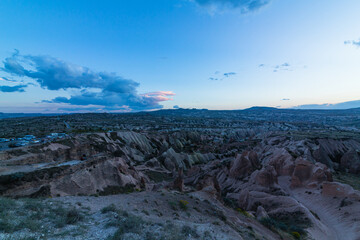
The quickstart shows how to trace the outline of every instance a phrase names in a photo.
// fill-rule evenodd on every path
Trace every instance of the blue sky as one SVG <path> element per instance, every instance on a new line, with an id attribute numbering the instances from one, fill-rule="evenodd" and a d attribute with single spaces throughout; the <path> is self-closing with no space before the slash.
<path id="1" fill-rule="evenodd" d="M 253 106 L 293 107 L 302 105 L 311 106 L 350 106 L 334 104 L 349 101 L 360 107 L 359 99 L 360 53 L 359 41 L 360 37 L 360 1 L 354 0 L 339 1 L 335 0 L 181 0 L 84 1 L 54 0 L 1 0 L 0 5 L 0 112 L 134 111 L 170 108 L 176 105 L 183 108 L 240 109 Z"/>

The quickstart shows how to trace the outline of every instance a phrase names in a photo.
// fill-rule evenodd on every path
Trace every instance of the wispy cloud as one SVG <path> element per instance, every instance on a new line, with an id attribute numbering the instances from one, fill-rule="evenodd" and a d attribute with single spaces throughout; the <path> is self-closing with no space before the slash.
<path id="1" fill-rule="evenodd" d="M 348 40 L 343 42 L 345 43 L 343 44 L 348 45 L 353 45 L 359 47 L 360 47 L 360 40 L 356 41 L 357 40 Z"/>
<path id="2" fill-rule="evenodd" d="M 292 70 L 292 65 L 290 63 L 286 62 L 281 64 L 275 65 L 269 65 L 263 64 L 263 63 L 258 65 L 259 68 L 268 68 L 272 69 L 273 72 L 284 71 L 292 71 L 293 69 Z"/>
<path id="3" fill-rule="evenodd" d="M 209 80 L 214 81 L 220 81 L 226 79 L 224 78 L 228 78 L 236 75 L 236 73 L 235 72 L 231 72 L 221 73 L 220 71 L 216 71 L 214 74 L 214 76 L 210 77 L 209 76 Z"/>
<path id="4" fill-rule="evenodd" d="M 273 72 L 284 71 L 288 71 L 290 67 L 290 64 L 286 62 L 285 63 L 278 65 L 274 66 Z"/>
<path id="5" fill-rule="evenodd" d="M 256 11 L 268 4 L 271 0 L 192 0 L 195 2 L 200 6 L 205 8 L 211 13 L 218 12 L 222 12 L 226 10 L 240 10 L 241 13 L 247 13 Z"/>
<path id="6" fill-rule="evenodd" d="M 0 81 L 14 82 L 16 82 L 16 80 L 9 79 L 5 77 L 0 77 Z"/>
<path id="7" fill-rule="evenodd" d="M 284 101 L 290 101 L 290 99 L 288 98 L 284 98 L 280 100 Z"/>
<path id="8" fill-rule="evenodd" d="M 51 100 L 43 100 L 47 103 L 66 103 L 70 105 L 100 105 L 109 109 L 121 109 L 125 107 L 135 110 L 156 109 L 162 108 L 161 102 L 171 100 L 168 96 L 173 96 L 175 93 L 162 91 L 143 94 L 138 94 L 137 90 L 139 83 L 132 80 L 121 77 L 115 73 L 101 72 L 97 72 L 85 67 L 69 63 L 59 59 L 48 56 L 20 55 L 17 50 L 11 57 L 6 58 L 3 62 L 4 66 L 1 70 L 7 73 L 20 78 L 25 78 L 37 82 L 43 88 L 49 90 L 77 90 L 78 94 L 74 94 L 69 98 L 61 97 L 57 97 Z M 18 89 L 22 92 L 23 87 Z"/>
<path id="9" fill-rule="evenodd" d="M 222 74 L 226 77 L 229 77 L 232 76 L 237 74 L 234 72 L 230 72 Z"/>

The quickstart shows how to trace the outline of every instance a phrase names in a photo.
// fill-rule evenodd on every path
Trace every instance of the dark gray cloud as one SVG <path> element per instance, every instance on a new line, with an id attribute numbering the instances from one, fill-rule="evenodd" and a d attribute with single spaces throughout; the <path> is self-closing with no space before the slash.
<path id="1" fill-rule="evenodd" d="M 360 47 L 360 40 L 357 41 L 353 40 L 348 40 L 343 42 L 345 43 L 343 44 L 348 45 L 353 45 L 359 47 Z"/>
<path id="2" fill-rule="evenodd" d="M 126 79 L 114 73 L 102 72 L 96 72 L 86 67 L 76 65 L 48 56 L 20 55 L 18 51 L 10 57 L 6 58 L 3 62 L 4 66 L 1 70 L 14 76 L 23 77 L 37 82 L 42 88 L 50 90 L 59 90 L 78 89 L 79 93 L 73 95 L 69 98 L 62 97 L 58 97 L 51 100 L 45 100 L 42 102 L 53 103 L 66 103 L 72 105 L 98 105 L 107 108 L 130 108 L 134 110 L 157 109 L 163 107 L 158 103 L 172 99 L 168 97 L 176 94 L 170 92 L 162 91 L 145 94 L 138 94 L 137 90 L 139 83 L 129 79 Z"/>
<path id="3" fill-rule="evenodd" d="M 28 87 L 26 86 L 28 85 L 18 85 L 14 86 L 0 86 L 0 92 L 25 92 L 24 88 Z"/>
<path id="4" fill-rule="evenodd" d="M 5 59 L 2 70 L 8 73 L 22 77 L 28 77 L 37 81 L 41 87 L 51 90 L 56 90 L 72 88 L 99 88 L 112 89 L 110 90 L 118 93 L 134 91 L 140 84 L 132 80 L 125 79 L 113 73 L 97 72 L 92 71 L 88 68 L 71 64 L 55 58 L 47 56 L 33 56 L 29 55 L 21 56 L 17 53 L 10 57 Z M 27 70 L 24 65 L 29 67 Z"/>
<path id="5" fill-rule="evenodd" d="M 213 9 L 238 9 L 243 13 L 253 12 L 258 10 L 266 5 L 271 1 L 269 0 L 194 0 L 197 4 L 203 7 L 205 7 Z"/>
<path id="6" fill-rule="evenodd" d="M 293 108 L 300 109 L 347 109 L 356 108 L 360 108 L 360 100 L 355 100 L 353 101 L 349 101 L 340 103 L 332 104 L 327 103 L 323 104 L 316 104 L 300 105 Z"/>

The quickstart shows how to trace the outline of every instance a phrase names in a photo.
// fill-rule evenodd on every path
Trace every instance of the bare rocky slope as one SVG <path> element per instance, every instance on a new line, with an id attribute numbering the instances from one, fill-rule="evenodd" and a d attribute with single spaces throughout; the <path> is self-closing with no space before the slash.
<path id="1" fill-rule="evenodd" d="M 360 143 L 354 139 L 304 138 L 300 139 L 279 134 L 267 133 L 259 128 L 232 133 L 231 140 L 219 132 L 190 131 L 174 132 L 142 132 L 126 131 L 102 133 L 80 134 L 58 142 L 36 145 L 0 152 L 0 194 L 5 197 L 18 198 L 52 198 L 64 202 L 82 202 L 83 206 L 88 205 L 94 215 L 102 207 L 112 203 L 119 206 L 126 201 L 129 209 L 136 208 L 146 199 L 159 202 L 148 207 L 163 212 L 158 214 L 135 213 L 156 222 L 176 221 L 181 225 L 192 221 L 203 232 L 216 229 L 207 239 L 332 239 L 351 240 L 360 239 L 360 192 L 347 184 L 350 176 L 360 176 Z M 183 203 L 191 207 L 190 216 L 176 216 L 172 205 L 179 207 Z M 98 239 L 89 235 L 87 239 Z M 195 238 L 189 233 L 188 239 Z"/>

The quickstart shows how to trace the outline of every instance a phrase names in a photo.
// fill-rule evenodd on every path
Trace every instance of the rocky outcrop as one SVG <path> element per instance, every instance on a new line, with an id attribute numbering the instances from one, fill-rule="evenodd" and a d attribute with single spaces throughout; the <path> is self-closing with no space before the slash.
<path id="1" fill-rule="evenodd" d="M 103 195 L 132 191 L 136 189 L 144 188 L 143 184 L 145 177 L 144 175 L 138 172 L 133 168 L 128 166 L 123 158 L 115 158 L 99 162 L 98 164 L 93 164 L 84 168 L 78 168 L 74 169 L 75 172 L 70 175 L 66 175 L 58 178 L 54 181 L 50 182 L 50 190 L 52 196 L 79 195 L 89 195 L 98 194 Z"/>
<path id="2" fill-rule="evenodd" d="M 314 164 L 301 158 L 298 158 L 295 162 L 295 167 L 293 173 L 291 177 L 291 187 L 293 188 L 300 187 L 304 187 L 308 186 L 315 187 L 325 181 L 332 181 L 332 178 L 330 170 L 328 169 L 326 165 L 319 163 Z"/>
<path id="3" fill-rule="evenodd" d="M 38 170 L 26 173 L 16 173 L 9 175 L 4 175 L 0 177 L 0 190 L 2 195 L 18 197 L 29 197 L 37 195 L 41 192 L 41 196 L 89 195 L 98 194 L 109 194 L 119 192 L 125 192 L 145 188 L 145 184 L 147 180 L 146 176 L 138 172 L 127 164 L 122 158 L 115 158 L 111 159 L 101 158 L 92 161 L 80 163 L 75 165 L 65 165 Z"/>
<path id="4" fill-rule="evenodd" d="M 341 157 L 340 164 L 340 170 L 349 172 L 350 173 L 355 174 L 359 174 L 360 172 L 360 159 L 359 152 L 353 149 L 352 149 L 348 151 Z"/>
<path id="5" fill-rule="evenodd" d="M 332 197 L 336 197 L 345 198 L 345 197 L 357 200 L 359 201 L 360 199 L 360 192 L 355 190 L 351 187 L 347 185 L 335 182 L 324 182 L 322 185 L 322 195 Z"/>
<path id="6" fill-rule="evenodd" d="M 256 152 L 252 151 L 244 151 L 242 154 L 237 156 L 235 160 L 234 160 L 230 169 L 230 177 L 238 179 L 242 179 L 251 175 L 251 173 L 257 169 L 260 165 L 258 157 Z"/>

